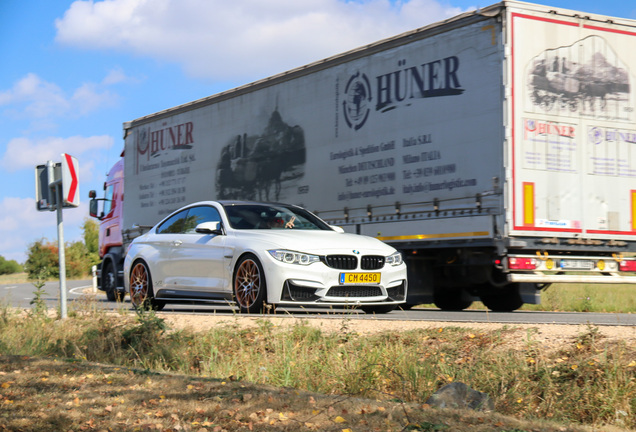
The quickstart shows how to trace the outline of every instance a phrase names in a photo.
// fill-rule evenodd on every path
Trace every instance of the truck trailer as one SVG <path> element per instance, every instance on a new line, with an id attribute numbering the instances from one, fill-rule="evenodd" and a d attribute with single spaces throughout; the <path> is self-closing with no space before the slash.
<path id="1" fill-rule="evenodd" d="M 108 176 L 104 198 L 93 200 L 91 214 L 101 219 L 101 286 L 113 300 L 124 295 L 121 268 L 126 242 L 179 207 L 199 200 L 224 199 L 275 201 L 301 205 L 343 230 L 380 238 L 402 252 L 410 271 L 407 307 L 431 302 L 444 310 L 462 310 L 478 299 L 493 311 L 511 311 L 540 300 L 539 292 L 554 283 L 636 283 L 636 120 L 634 88 L 636 21 L 514 1 L 504 1 L 255 82 L 124 123 L 124 155 Z M 106 207 L 99 213 L 98 200 Z"/>

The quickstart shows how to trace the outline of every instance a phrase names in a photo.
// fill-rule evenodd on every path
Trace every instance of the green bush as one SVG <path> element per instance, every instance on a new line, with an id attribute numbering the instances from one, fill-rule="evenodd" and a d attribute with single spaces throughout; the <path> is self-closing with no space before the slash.
<path id="1" fill-rule="evenodd" d="M 9 274 L 20 273 L 23 271 L 23 267 L 18 263 L 14 260 L 7 260 L 2 256 L 0 256 L 0 275 Z"/>
<path id="2" fill-rule="evenodd" d="M 94 254 L 99 259 L 98 253 L 99 251 L 99 246 L 98 242 L 99 234 L 99 226 L 95 220 L 86 218 L 82 226 L 83 232 L 84 243 L 87 249 L 90 254 Z"/>
<path id="3" fill-rule="evenodd" d="M 66 273 L 67 277 L 74 278 L 85 276 L 91 273 L 91 267 L 99 262 L 99 256 L 94 253 L 90 253 L 85 244 L 81 242 L 74 242 L 67 245 L 65 249 Z"/>
<path id="4" fill-rule="evenodd" d="M 98 253 L 98 227 L 97 223 L 87 218 L 82 226 L 84 233 L 84 241 L 78 241 L 65 244 L 65 251 L 66 276 L 70 278 L 77 278 L 86 276 L 91 274 L 91 268 L 98 263 L 100 259 Z M 29 279 L 34 280 L 41 276 L 42 271 L 46 272 L 51 278 L 59 278 L 59 259 L 57 242 L 56 244 L 45 239 L 41 239 L 30 245 L 28 251 L 28 258 L 25 264 L 25 269 L 28 274 Z"/>
<path id="5" fill-rule="evenodd" d="M 38 279 L 43 272 L 46 272 L 50 277 L 57 278 L 59 277 L 59 266 L 58 249 L 57 245 L 52 243 L 44 239 L 36 241 L 29 246 L 27 260 L 25 264 L 25 269 L 28 275 L 29 279 L 34 280 Z"/>

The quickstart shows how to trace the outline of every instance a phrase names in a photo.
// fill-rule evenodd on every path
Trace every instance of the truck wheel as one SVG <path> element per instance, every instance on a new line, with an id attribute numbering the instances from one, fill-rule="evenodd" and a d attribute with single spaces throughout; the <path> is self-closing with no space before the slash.
<path id="1" fill-rule="evenodd" d="M 102 278 L 101 285 L 106 294 L 108 301 L 122 301 L 125 293 L 117 289 L 117 277 L 116 272 L 113 265 L 111 261 L 106 261 L 104 264 L 101 276 Z"/>
<path id="2" fill-rule="evenodd" d="M 362 306 L 359 308 L 367 314 L 385 314 L 390 312 L 396 309 L 397 305 L 391 304 L 393 305 L 386 305 L 366 306 Z"/>
<path id="3" fill-rule="evenodd" d="M 519 309 L 524 303 L 521 297 L 518 284 L 512 284 L 494 294 L 482 295 L 479 298 L 486 307 L 495 312 L 510 312 Z"/>
<path id="4" fill-rule="evenodd" d="M 241 313 L 261 313 L 264 309 L 266 297 L 266 282 L 264 272 L 260 263 L 254 255 L 248 254 L 240 259 L 234 272 L 233 293 L 235 301 L 239 307 Z"/>
<path id="5" fill-rule="evenodd" d="M 462 290 L 449 290 L 435 289 L 433 297 L 434 304 L 439 308 L 445 311 L 459 311 L 467 308 L 471 306 L 472 300 L 464 298 L 467 294 Z"/>
<path id="6" fill-rule="evenodd" d="M 130 296 L 132 305 L 135 309 L 160 311 L 164 308 L 165 302 L 156 300 L 154 297 L 154 292 L 152 286 L 152 279 L 148 268 L 145 262 L 141 261 L 137 261 L 133 266 L 130 275 Z"/>

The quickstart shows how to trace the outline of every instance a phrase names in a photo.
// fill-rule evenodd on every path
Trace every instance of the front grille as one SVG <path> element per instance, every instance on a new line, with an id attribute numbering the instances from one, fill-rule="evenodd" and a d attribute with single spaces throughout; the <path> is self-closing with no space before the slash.
<path id="1" fill-rule="evenodd" d="M 341 297 L 345 298 L 362 297 L 374 297 L 383 295 L 380 287 L 374 286 L 335 286 L 330 288 L 327 294 L 328 297 Z"/>
<path id="2" fill-rule="evenodd" d="M 361 268 L 364 270 L 376 270 L 380 269 L 384 266 L 385 262 L 385 258 L 382 256 L 376 256 L 371 255 L 367 256 L 363 256 L 361 259 Z"/>
<path id="3" fill-rule="evenodd" d="M 352 270 L 357 268 L 357 257 L 349 255 L 326 255 L 323 261 L 327 266 L 335 269 L 344 270 Z"/>

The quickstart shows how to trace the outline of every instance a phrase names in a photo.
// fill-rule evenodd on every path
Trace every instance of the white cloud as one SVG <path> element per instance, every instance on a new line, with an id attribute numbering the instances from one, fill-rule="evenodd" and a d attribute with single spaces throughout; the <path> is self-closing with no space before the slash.
<path id="1" fill-rule="evenodd" d="M 110 136 L 106 135 L 87 137 L 75 136 L 67 138 L 51 137 L 35 141 L 27 138 L 16 138 L 11 140 L 8 144 L 5 153 L 0 161 L 0 165 L 9 172 L 13 172 L 25 168 L 32 168 L 39 163 L 44 164 L 48 159 L 56 162 L 61 160 L 60 153 L 67 153 L 72 155 L 77 158 L 81 168 L 82 164 L 81 159 L 82 155 L 87 154 L 89 158 L 94 158 L 94 152 L 98 150 L 109 150 L 112 146 L 115 140 Z M 37 160 L 33 157 L 37 155 Z"/>
<path id="2" fill-rule="evenodd" d="M 111 49 L 181 64 L 190 75 L 212 79 L 243 79 L 264 76 L 308 63 L 458 14 L 461 9 L 445 7 L 435 0 L 408 0 L 393 2 L 386 0 L 343 1 L 339 0 L 237 0 L 230 2 L 223 0 L 110 0 L 106 1 L 75 1 L 61 19 L 56 20 L 57 41 L 64 44 L 93 49 Z"/>
<path id="3" fill-rule="evenodd" d="M 30 244 L 43 238 L 53 242 L 57 243 L 57 220 L 56 213 L 47 211 L 42 212 L 37 211 L 34 198 L 27 198 L 5 197 L 0 202 L 0 255 L 9 260 L 13 259 L 21 263 L 25 262 L 27 250 Z M 81 240 L 81 226 L 88 213 L 88 206 L 86 202 L 82 202 L 80 207 L 64 210 L 63 215 L 64 237 L 65 243 Z"/>
<path id="4" fill-rule="evenodd" d="M 118 67 L 112 69 L 102 81 L 101 84 L 105 86 L 115 85 L 116 84 L 128 82 L 137 82 L 138 80 L 130 77 L 125 74 L 122 68 Z"/>
<path id="5" fill-rule="evenodd" d="M 40 77 L 33 73 L 29 73 L 24 77 L 16 82 L 11 89 L 5 91 L 0 94 L 0 105 L 11 105 L 26 104 L 25 111 L 29 116 L 39 118 L 47 117 L 57 112 L 64 111 L 68 111 L 70 104 L 66 99 L 63 92 L 57 85 L 43 81 Z"/>
<path id="6" fill-rule="evenodd" d="M 0 221 L 0 233 L 3 237 L 8 234 L 14 233 L 21 229 L 37 228 L 38 230 L 43 226 L 51 222 L 49 212 L 38 212 L 36 209 L 36 203 L 34 198 L 25 198 L 5 197 L 0 203 L 1 212 Z"/>
<path id="7" fill-rule="evenodd" d="M 11 113 L 21 113 L 22 116 L 38 120 L 72 116 L 76 117 L 87 114 L 105 106 L 113 106 L 119 98 L 114 94 L 106 89 L 105 85 L 113 84 L 116 78 L 111 71 L 102 84 L 85 83 L 76 89 L 70 97 L 57 85 L 44 80 L 36 74 L 30 73 L 19 80 L 9 89 L 0 93 L 0 106 L 11 106 Z M 120 71 L 119 81 L 124 76 Z"/>
<path id="8" fill-rule="evenodd" d="M 87 83 L 82 85 L 76 90 L 70 100 L 74 103 L 72 104 L 77 107 L 78 113 L 84 115 L 97 110 L 102 107 L 113 105 L 117 99 L 117 96 L 108 91 L 104 91 L 100 92 L 97 85 L 93 83 Z"/>

